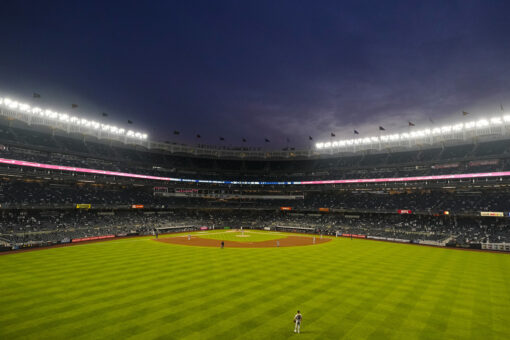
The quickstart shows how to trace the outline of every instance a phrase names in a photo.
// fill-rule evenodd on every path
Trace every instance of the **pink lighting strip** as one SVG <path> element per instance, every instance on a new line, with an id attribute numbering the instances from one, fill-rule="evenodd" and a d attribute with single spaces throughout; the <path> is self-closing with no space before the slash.
<path id="1" fill-rule="evenodd" d="M 457 174 L 446 175 L 424 176 L 407 177 L 385 178 L 357 179 L 333 180 L 309 181 L 270 182 L 258 181 L 222 181 L 208 180 L 186 179 L 174 178 L 128 173 L 94 169 L 55 165 L 16 160 L 0 158 L 0 164 L 4 164 L 37 168 L 55 170 L 93 174 L 133 178 L 163 181 L 202 183 L 225 184 L 271 185 L 305 185 L 328 184 L 374 183 L 395 182 L 404 182 L 453 179 L 463 179 L 495 177 L 503 177 L 510 176 L 510 171 L 481 173 Z"/>

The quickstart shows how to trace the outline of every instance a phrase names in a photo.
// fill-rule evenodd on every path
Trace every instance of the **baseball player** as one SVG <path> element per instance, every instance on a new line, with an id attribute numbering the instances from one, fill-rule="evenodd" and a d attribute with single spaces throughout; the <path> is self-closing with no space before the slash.
<path id="1" fill-rule="evenodd" d="M 300 327 L 302 320 L 302 316 L 299 310 L 298 309 L 297 313 L 294 318 L 295 327 L 294 330 L 295 333 L 300 333 Z"/>

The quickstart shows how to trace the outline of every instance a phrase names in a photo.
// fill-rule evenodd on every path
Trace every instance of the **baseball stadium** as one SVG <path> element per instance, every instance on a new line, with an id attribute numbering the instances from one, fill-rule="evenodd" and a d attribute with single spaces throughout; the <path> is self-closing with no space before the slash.
<path id="1" fill-rule="evenodd" d="M 142 131 L 38 107 L 31 102 L 0 96 L 0 292 L 0 339 L 458 339 L 508 339 L 510 335 L 510 116 L 504 114 L 403 132 L 348 139 L 317 141 L 310 149 L 275 149 L 197 145 L 156 141 Z"/>

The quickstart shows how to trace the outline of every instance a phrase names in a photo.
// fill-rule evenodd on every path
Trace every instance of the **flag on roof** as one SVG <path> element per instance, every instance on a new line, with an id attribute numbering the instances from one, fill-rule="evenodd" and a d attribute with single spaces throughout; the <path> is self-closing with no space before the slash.
<path id="1" fill-rule="evenodd" d="M 415 126 L 415 124 L 410 121 L 408 123 L 409 126 Z"/>
<path id="2" fill-rule="evenodd" d="M 385 131 L 385 128 L 381 126 L 379 126 L 379 130 L 381 131 Z"/>
<path id="3" fill-rule="evenodd" d="M 354 130 L 354 134 L 358 135 L 360 133 L 356 130 Z"/>

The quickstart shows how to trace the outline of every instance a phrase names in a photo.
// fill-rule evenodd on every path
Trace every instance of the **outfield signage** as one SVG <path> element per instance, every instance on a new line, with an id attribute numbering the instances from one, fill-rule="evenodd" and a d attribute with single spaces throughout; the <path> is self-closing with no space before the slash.
<path id="1" fill-rule="evenodd" d="M 290 207 L 280 207 L 280 210 L 283 211 L 290 211 L 293 209 Z"/>
<path id="2" fill-rule="evenodd" d="M 342 233 L 341 236 L 345 237 L 360 238 L 364 239 L 368 237 L 366 235 L 352 234 Z"/>
<path id="3" fill-rule="evenodd" d="M 131 208 L 136 209 L 140 209 L 144 208 L 144 205 L 136 204 L 138 205 L 132 205 Z"/>
<path id="4" fill-rule="evenodd" d="M 400 214 L 410 214 L 413 212 L 410 210 L 405 210 L 399 209 L 398 212 Z"/>
<path id="5" fill-rule="evenodd" d="M 200 230 L 208 230 L 208 227 L 207 227 L 203 226 L 205 227 L 200 227 Z"/>
<path id="6" fill-rule="evenodd" d="M 116 236 L 114 235 L 105 235 L 101 236 L 96 236 L 90 237 L 78 238 L 72 239 L 72 243 L 82 242 L 87 241 L 105 239 L 113 238 Z"/>
<path id="7" fill-rule="evenodd" d="M 482 216 L 489 217 L 504 217 L 504 213 L 502 212 L 480 212 L 481 217 Z"/>
<path id="8" fill-rule="evenodd" d="M 440 180 L 463 179 L 497 177 L 506 177 L 510 176 L 510 171 L 489 172 L 481 173 L 452 174 L 444 175 L 382 178 L 355 179 L 333 180 L 305 181 L 284 181 L 278 182 L 274 181 L 241 181 L 219 180 L 211 180 L 189 179 L 165 177 L 147 175 L 112 171 L 59 165 L 55 165 L 25 161 L 0 158 L 0 164 L 4 164 L 39 168 L 44 169 L 85 173 L 112 176 L 163 181 L 195 183 L 220 184 L 247 185 L 307 185 L 330 184 L 376 183 L 395 182 L 427 181 L 432 180 Z"/>

